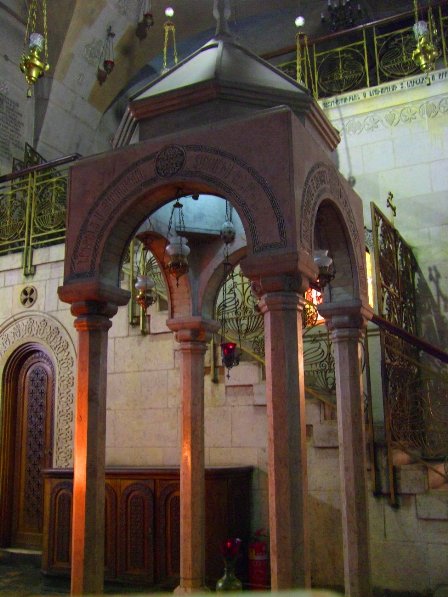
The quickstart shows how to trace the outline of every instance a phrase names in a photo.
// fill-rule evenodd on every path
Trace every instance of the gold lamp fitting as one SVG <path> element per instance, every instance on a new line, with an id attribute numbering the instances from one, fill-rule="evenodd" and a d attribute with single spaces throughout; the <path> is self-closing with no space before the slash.
<path id="1" fill-rule="evenodd" d="M 437 32 L 434 25 L 431 6 L 428 8 L 427 21 L 419 18 L 418 0 L 414 0 L 415 23 L 413 27 L 413 30 L 416 41 L 416 47 L 412 53 L 412 59 L 422 72 L 426 73 L 427 77 L 427 84 L 430 84 L 429 72 L 434 70 L 436 61 L 439 56 L 439 51 L 437 45 Z"/>
<path id="2" fill-rule="evenodd" d="M 435 69 L 435 62 L 439 54 L 436 47 L 426 35 L 421 35 L 417 41 L 417 46 L 412 55 L 412 59 L 417 66 L 421 69 L 421 71 L 427 74 Z"/>
<path id="3" fill-rule="evenodd" d="M 43 76 L 45 72 L 49 70 L 50 66 L 49 64 L 41 61 L 40 50 L 36 45 L 29 50 L 28 54 L 23 54 L 20 64 L 20 69 L 25 75 L 26 80 L 29 86 L 27 93 L 27 97 L 31 97 L 32 95 L 31 87 L 39 78 Z"/>
<path id="4" fill-rule="evenodd" d="M 32 97 L 32 85 L 49 70 L 50 66 L 48 62 L 48 46 L 47 15 L 46 0 L 30 0 L 28 4 L 28 15 L 24 41 L 24 48 L 19 67 L 24 74 L 28 84 L 27 97 Z"/>

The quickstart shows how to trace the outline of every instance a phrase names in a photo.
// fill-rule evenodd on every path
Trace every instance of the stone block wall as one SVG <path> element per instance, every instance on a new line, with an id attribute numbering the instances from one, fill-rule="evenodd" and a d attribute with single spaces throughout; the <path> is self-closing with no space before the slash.
<path id="1" fill-rule="evenodd" d="M 370 201 L 375 202 L 387 217 L 393 217 L 386 206 L 388 193 L 393 192 L 397 213 L 393 223 L 415 253 L 424 283 L 418 287 L 420 307 L 426 311 L 420 314 L 421 329 L 426 339 L 447 348 L 448 344 L 448 312 L 445 298 L 448 294 L 448 267 L 446 239 L 448 235 L 447 204 L 448 186 L 448 99 L 446 94 L 448 73 L 447 69 L 431 73 L 431 84 L 427 86 L 424 74 L 372 88 L 325 99 L 320 102 L 327 116 L 340 132 L 342 139 L 334 157 L 340 171 L 351 183 L 363 201 L 365 224 L 371 228 Z"/>
<path id="2" fill-rule="evenodd" d="M 151 334 L 143 337 L 138 328 L 129 326 L 127 307 L 122 307 L 114 318 L 109 337 L 107 425 L 107 465 L 158 466 L 178 464 L 180 451 L 180 400 L 177 344 L 165 324 L 167 313 L 151 309 Z M 394 590 L 417 590 L 423 593 L 448 583 L 446 564 L 448 556 L 448 491 L 434 490 L 417 493 L 421 478 L 400 499 L 400 509 L 392 510 L 385 499 L 370 497 L 371 553 L 374 585 Z M 214 383 L 208 368 L 205 378 L 205 416 L 206 466 L 254 465 L 252 529 L 268 528 L 266 413 L 262 367 L 258 363 L 245 361 L 232 370 L 228 379 L 221 370 L 218 383 Z M 319 401 L 309 400 L 307 406 L 309 497 L 313 584 L 320 586 L 342 587 L 343 583 L 342 542 L 339 487 L 339 468 L 336 423 Z M 47 313 L 61 324 L 76 344 L 76 335 L 69 306 L 59 301 L 55 290 L 62 281 L 62 245 L 38 250 L 35 254 L 36 272 L 32 278 L 23 277 L 19 254 L 0 258 L 0 333 L 10 321 L 27 313 Z M 37 290 L 37 302 L 28 310 L 20 304 L 20 290 L 31 283 Z"/>

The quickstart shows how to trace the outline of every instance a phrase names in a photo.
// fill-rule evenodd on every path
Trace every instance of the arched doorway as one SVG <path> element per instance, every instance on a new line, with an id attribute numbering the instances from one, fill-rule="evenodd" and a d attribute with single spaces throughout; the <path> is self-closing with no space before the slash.
<path id="1" fill-rule="evenodd" d="M 2 408 L 1 435 L 3 442 L 2 474 L 0 479 L 1 491 L 0 509 L 1 513 L 0 532 L 2 546 L 40 549 L 42 545 L 43 515 L 43 483 L 42 470 L 52 465 L 54 404 L 55 390 L 55 370 L 53 362 L 42 346 L 36 343 L 27 343 L 18 348 L 10 358 L 5 369 L 2 384 Z"/>

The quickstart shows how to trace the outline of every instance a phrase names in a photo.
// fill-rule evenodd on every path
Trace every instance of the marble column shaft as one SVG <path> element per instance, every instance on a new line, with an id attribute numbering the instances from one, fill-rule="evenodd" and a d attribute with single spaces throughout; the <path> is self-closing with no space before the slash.
<path id="1" fill-rule="evenodd" d="M 339 452 L 344 563 L 344 573 L 345 593 L 346 597 L 371 597 L 371 583 L 369 545 L 369 529 L 366 476 L 366 446 L 360 351 L 360 340 L 363 334 L 365 323 L 359 307 L 353 309 L 348 308 L 345 316 L 342 307 L 332 316 L 332 305 L 319 309 L 326 318 L 328 327 L 331 331 L 335 363 Z"/>
<path id="2" fill-rule="evenodd" d="M 105 462 L 106 404 L 107 362 L 107 336 L 111 323 L 109 317 L 116 313 L 117 307 L 83 303 L 72 305 L 72 313 L 78 316 L 74 324 L 78 334 L 77 391 L 75 417 L 72 548 L 71 595 L 99 594 L 103 593 L 104 569 L 104 554 Z"/>
<path id="3" fill-rule="evenodd" d="M 263 295 L 259 305 L 264 315 L 267 413 L 268 421 L 268 467 L 271 579 L 272 590 L 278 590 L 310 586 L 309 535 L 307 513 L 307 482 L 306 431 L 301 310 L 303 301 L 296 292 L 271 292 Z"/>
<path id="4" fill-rule="evenodd" d="M 199 318 L 183 318 L 179 320 L 174 319 L 168 320 L 168 326 L 176 332 L 176 339 L 180 344 L 181 363 L 180 363 L 182 411 L 182 428 L 180 474 L 180 583 L 175 593 L 189 593 L 198 592 L 205 589 L 205 509 L 204 434 L 204 357 L 211 334 L 218 326 L 215 322 L 204 321 Z"/>

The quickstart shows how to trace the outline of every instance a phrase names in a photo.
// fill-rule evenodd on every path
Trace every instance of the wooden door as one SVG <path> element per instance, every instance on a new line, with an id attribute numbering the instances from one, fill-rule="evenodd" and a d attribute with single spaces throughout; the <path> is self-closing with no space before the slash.
<path id="1" fill-rule="evenodd" d="M 51 466 L 52 458 L 52 429 L 54 390 L 54 369 L 51 361 L 46 354 L 38 350 L 31 353 L 23 362 L 18 372 L 16 430 L 15 435 L 13 501 L 11 545 L 17 547 L 40 549 L 42 545 L 43 513 L 43 484 L 42 469 Z"/>

